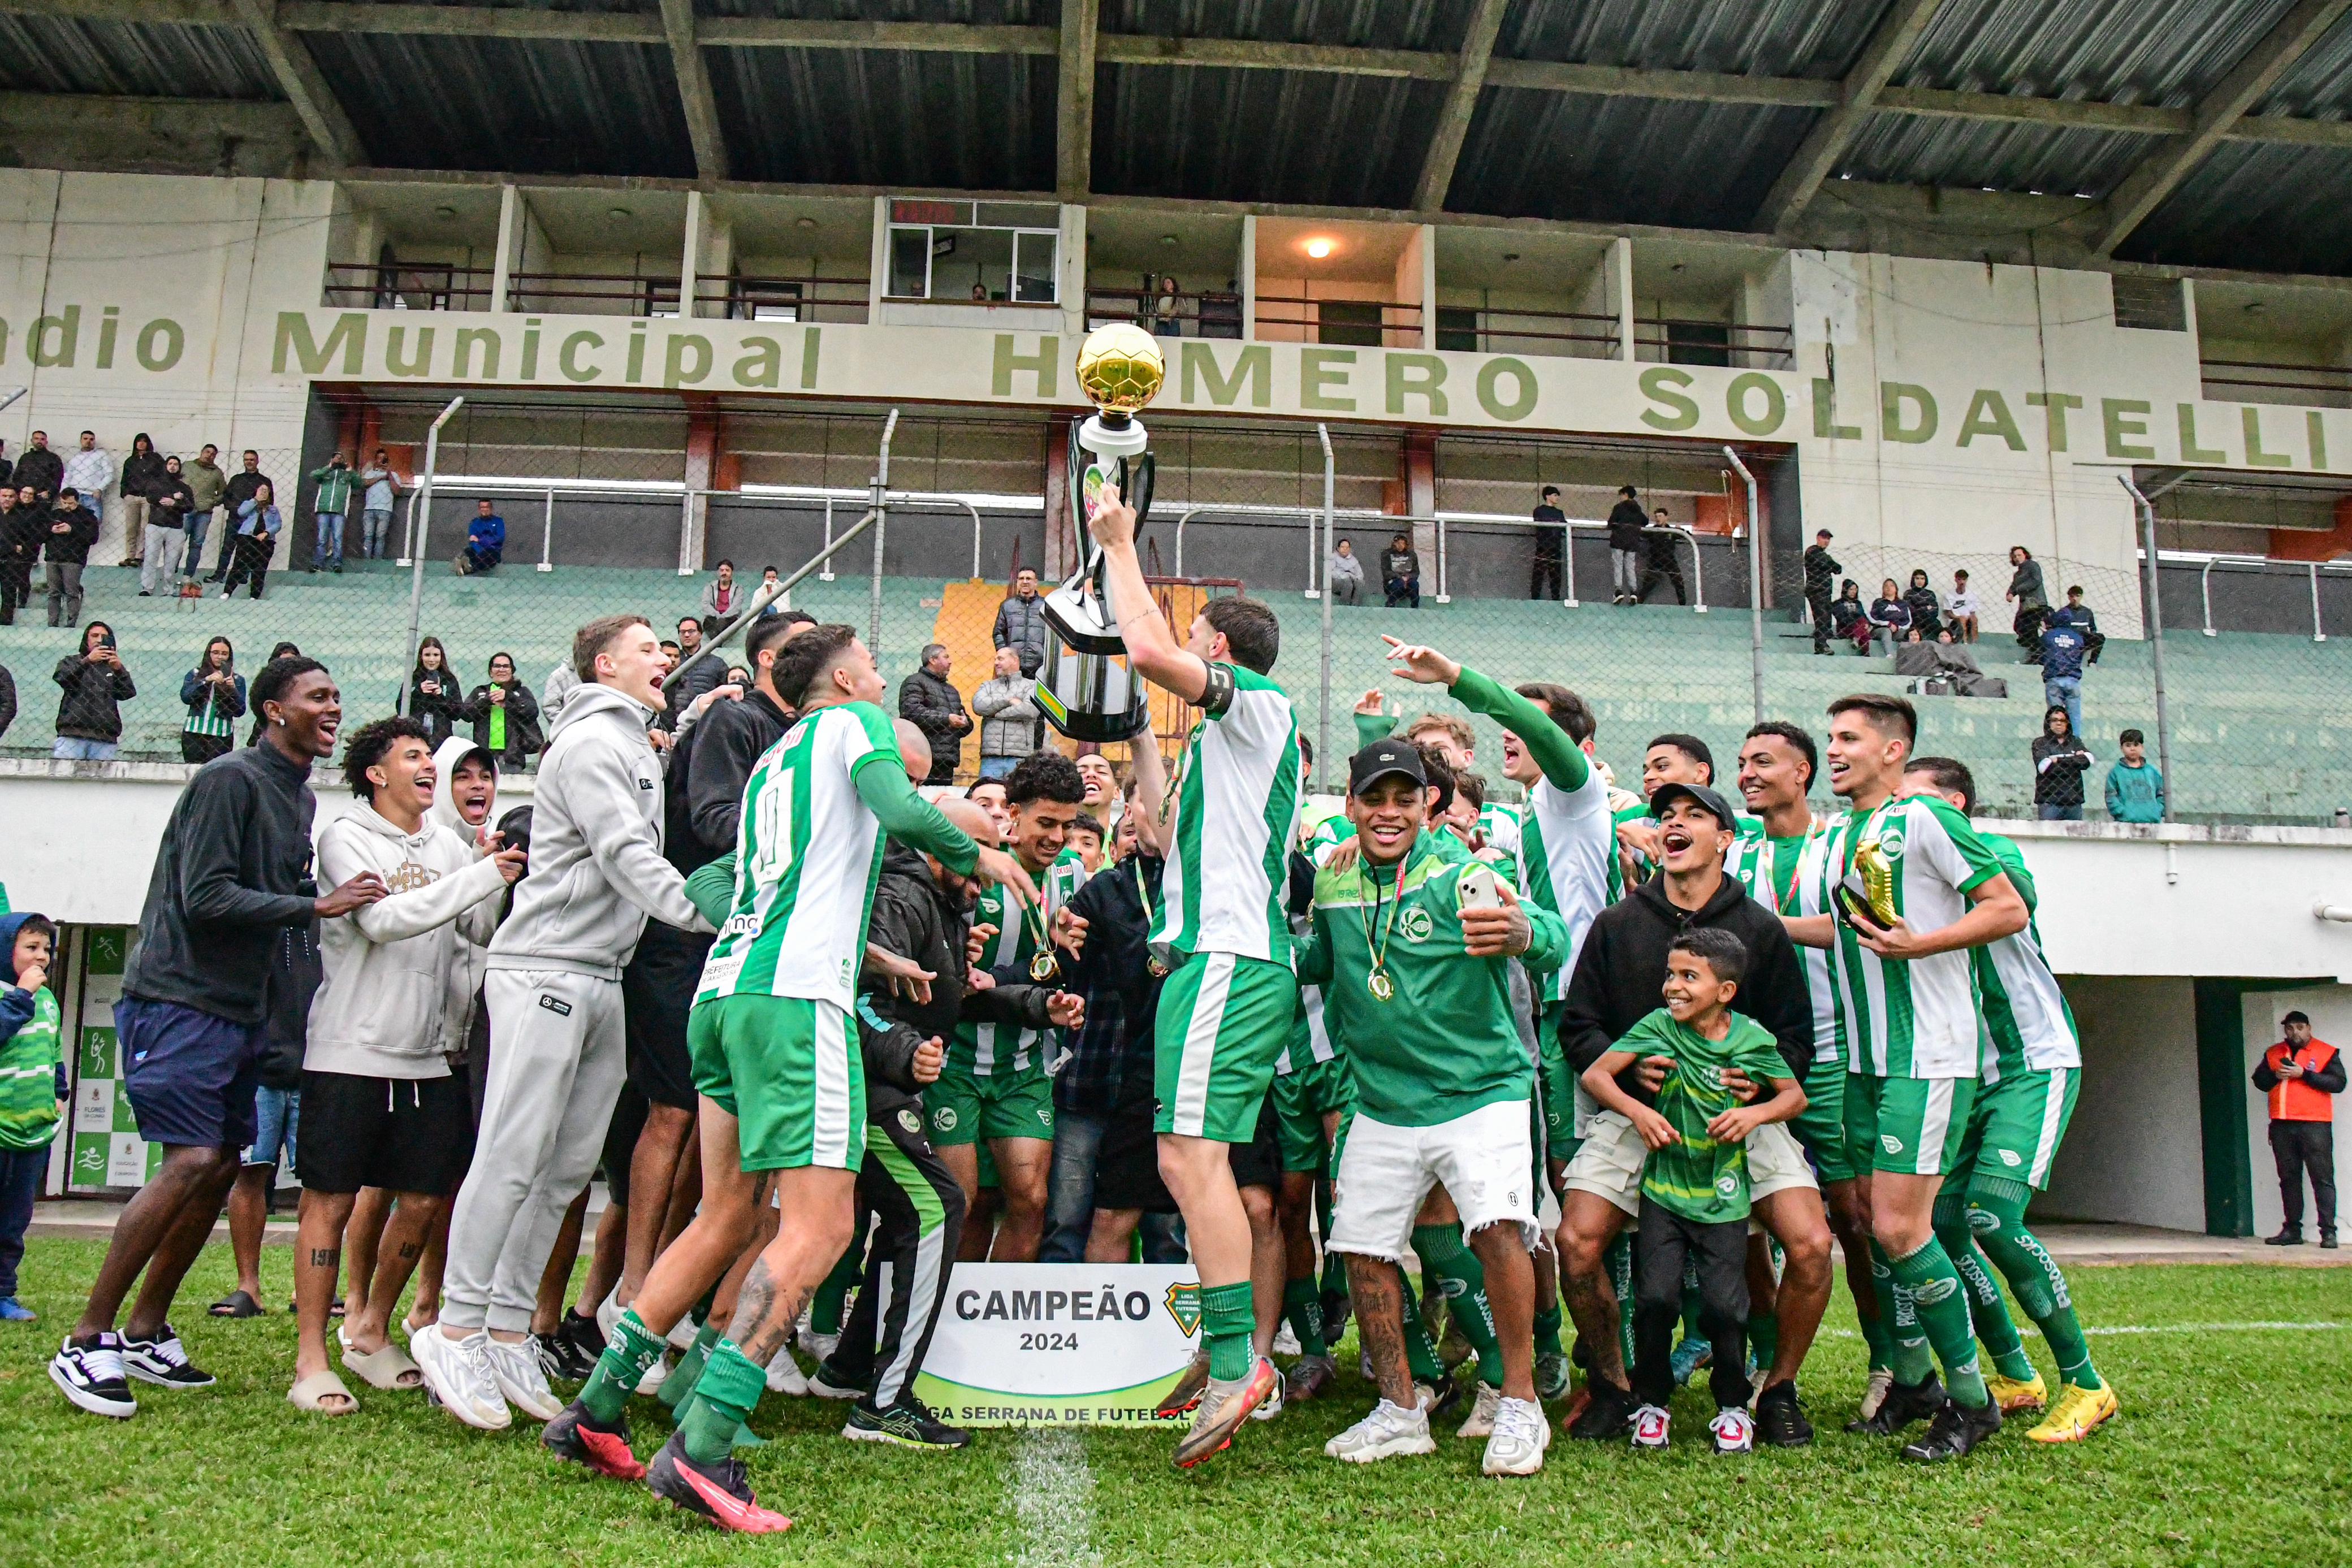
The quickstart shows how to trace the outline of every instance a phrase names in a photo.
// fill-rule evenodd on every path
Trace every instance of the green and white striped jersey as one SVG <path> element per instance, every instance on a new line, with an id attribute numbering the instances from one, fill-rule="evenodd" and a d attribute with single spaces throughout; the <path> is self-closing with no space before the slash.
<path id="1" fill-rule="evenodd" d="M 1039 1049 L 1044 1031 L 1016 1025 L 965 1019 L 959 1020 L 948 1043 L 943 1064 L 944 1071 L 979 1078 L 1025 1071 L 1043 1062 Z M 1012 965 L 1027 983 L 1029 965 L 1038 950 L 1035 936 L 1037 915 L 1007 899 L 1001 886 L 984 889 L 975 904 L 971 924 L 996 927 L 995 934 L 985 941 L 977 967 L 985 970 Z"/>
<path id="2" fill-rule="evenodd" d="M 1059 910 L 1083 886 L 1088 876 L 1079 852 L 1074 847 L 1066 847 L 1051 865 L 1039 883 L 1047 916 Z"/>
<path id="3" fill-rule="evenodd" d="M 1522 824 L 1517 892 L 1561 917 L 1569 936 L 1569 947 L 1558 970 L 1537 978 L 1537 1007 L 1563 1000 L 1585 933 L 1612 898 L 1617 857 L 1613 829 L 1607 809 L 1607 786 L 1597 769 L 1589 772 L 1582 786 L 1570 792 L 1539 778 L 1530 792 Z"/>
<path id="4" fill-rule="evenodd" d="M 1286 857 L 1295 840 L 1303 782 L 1302 759 L 1292 705 L 1278 685 L 1240 666 L 1213 664 L 1203 714 L 1192 733 L 1175 786 L 1171 828 L 1174 853 L 1168 858 L 1153 946 L 1177 954 L 1222 953 L 1292 965 L 1293 943 L 1283 904 L 1286 885 Z"/>
<path id="5" fill-rule="evenodd" d="M 2081 1068 L 2079 1035 L 2068 1004 L 2043 954 L 2035 921 L 2031 916 L 2025 930 L 1971 951 L 1975 977 L 1981 998 L 1985 1030 L 1980 1080 L 1990 1083 L 2027 1071 Z M 2020 847 L 2004 836 L 1985 831 L 1979 835 L 1990 847 L 2031 910 L 2038 901 Z"/>
<path id="6" fill-rule="evenodd" d="M 873 704 L 851 703 L 823 707 L 799 722 L 759 759 L 747 780 L 737 842 L 735 894 L 705 965 L 695 1002 L 737 994 L 829 1000 L 846 1011 L 851 1008 L 885 842 L 882 825 L 856 791 L 854 774 L 867 763 L 902 767 L 892 719 Z"/>
<path id="7" fill-rule="evenodd" d="M 1804 835 L 1778 839 L 1762 832 L 1760 820 L 1743 817 L 1741 822 L 1757 821 L 1759 831 L 1739 836 L 1727 852 L 1727 873 L 1746 885 L 1750 896 L 1787 916 L 1817 915 L 1832 912 L 1823 902 L 1822 860 L 1827 852 L 1829 833 L 1811 824 Z M 1814 1062 L 1842 1061 L 1847 1054 L 1843 1019 L 1827 949 L 1800 946 L 1796 949 L 1805 976 L 1813 1015 Z"/>
<path id="8" fill-rule="evenodd" d="M 1520 852 L 1524 815 L 1520 805 L 1490 800 L 1480 809 L 1479 831 L 1486 845 L 1499 851 L 1516 861 Z"/>
<path id="9" fill-rule="evenodd" d="M 1864 947 L 1853 929 L 1840 922 L 1831 951 L 1840 1008 L 1845 1019 L 1850 1071 L 1888 1078 L 1977 1078 L 1979 1071 L 1979 1025 L 1970 954 L 1963 949 L 1912 960 L 1883 959 Z M 1857 847 L 1874 841 L 1891 864 L 1895 911 L 1916 933 L 1935 932 L 1958 921 L 1969 908 L 1968 894 L 2003 871 L 1994 852 L 1958 810 L 1940 800 L 1916 796 L 1851 812 L 1830 826 L 1817 895 L 1823 909 L 1830 908 L 1831 889 L 1853 869 Z"/>

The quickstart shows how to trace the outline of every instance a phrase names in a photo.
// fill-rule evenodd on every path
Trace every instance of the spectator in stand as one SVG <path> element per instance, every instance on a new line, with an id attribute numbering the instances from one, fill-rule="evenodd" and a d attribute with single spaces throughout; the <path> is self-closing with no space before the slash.
<path id="1" fill-rule="evenodd" d="M 1903 596 L 1911 612 L 1910 627 L 1918 641 L 1935 642 L 1942 629 L 1942 606 L 1930 584 L 1927 572 L 1923 569 L 1915 569 L 1910 577 L 1910 584 Z"/>
<path id="2" fill-rule="evenodd" d="M 1343 538 L 1338 540 L 1329 558 L 1327 576 L 1334 603 L 1352 606 L 1361 606 L 1365 589 L 1365 578 L 1362 564 L 1354 553 L 1351 539 Z"/>
<path id="3" fill-rule="evenodd" d="M 257 601 L 263 596 L 267 574 L 285 523 L 282 513 L 275 504 L 273 486 L 265 481 L 254 487 L 248 498 L 237 506 L 233 559 L 226 571 L 223 599 L 232 597 L 239 584 L 249 583 L 249 597 Z"/>
<path id="4" fill-rule="evenodd" d="M 2081 726 L 2081 696 L 2082 674 L 2088 641 L 2082 629 L 2062 616 L 2050 619 L 2042 628 L 2038 660 L 2043 671 L 2046 704 L 2064 706 L 2072 727 L 2079 732 Z"/>
<path id="5" fill-rule="evenodd" d="M 1895 644 L 1904 640 L 1911 626 L 1911 606 L 1899 593 L 1895 579 L 1883 580 L 1881 595 L 1872 602 L 1868 613 L 1874 643 L 1883 642 L 1885 655 L 1892 656 Z"/>
<path id="6" fill-rule="evenodd" d="M 79 493 L 81 507 L 103 526 L 105 491 L 115 482 L 117 467 L 114 456 L 99 444 L 93 431 L 80 432 L 78 450 L 67 457 L 64 465 L 62 484 L 58 493 L 60 502 L 68 488 Z M 127 567 L 141 564 L 139 556 L 127 553 L 118 564 Z M 126 540 L 134 547 L 136 540 Z"/>
<path id="7" fill-rule="evenodd" d="M 18 700 L 13 674 L 4 665 L 0 665 L 0 737 L 5 737 L 5 732 L 12 725 L 19 710 Z M 0 886 L 0 901 L 5 901 L 5 886 Z"/>
<path id="8" fill-rule="evenodd" d="M 165 460 L 162 475 L 149 486 L 145 504 L 147 510 L 145 556 L 141 570 L 140 597 L 152 596 L 159 580 L 168 590 L 175 588 L 184 571 L 183 562 L 186 538 L 185 523 L 193 508 L 193 493 L 184 478 L 181 460 L 175 455 Z"/>
<path id="9" fill-rule="evenodd" d="M 761 583 L 754 595 L 764 594 L 768 597 L 761 614 L 761 620 L 782 613 L 784 607 L 780 601 L 782 597 L 778 569 L 772 565 L 762 568 Z"/>
<path id="10" fill-rule="evenodd" d="M 1034 678 L 1042 666 L 1046 650 L 1047 630 L 1038 590 L 1038 575 L 1034 570 L 1024 568 L 1015 574 L 1013 591 L 1001 605 L 992 628 L 992 643 L 996 648 L 1013 647 L 1018 653 L 1022 675 Z"/>
<path id="11" fill-rule="evenodd" d="M 1832 585 L 1843 567 L 1830 553 L 1829 546 L 1833 535 L 1825 528 L 1816 532 L 1815 542 L 1803 552 L 1802 564 L 1804 591 L 1813 629 L 1814 652 L 1818 654 L 1829 654 L 1828 642 L 1833 624 L 1831 612 Z"/>
<path id="12" fill-rule="evenodd" d="M 493 756 L 502 775 L 515 775 L 528 770 L 530 758 L 543 748 L 538 706 L 530 689 L 519 680 L 511 654 L 499 651 L 488 660 L 487 683 L 474 689 L 458 716 L 473 723 L 475 744 Z"/>
<path id="13" fill-rule="evenodd" d="M 719 562 L 713 580 L 705 587 L 701 598 L 702 626 L 705 633 L 715 633 L 721 626 L 741 613 L 750 600 L 736 584 L 732 560 L 722 559 Z"/>
<path id="14" fill-rule="evenodd" d="M 20 504 L 20 492 L 11 488 L 0 488 L 0 625 L 14 624 L 17 609 L 30 605 L 32 568 L 38 559 L 46 533 L 45 514 L 36 503 L 26 500 Z"/>
<path id="15" fill-rule="evenodd" d="M 11 481 L 20 489 L 29 486 L 34 490 L 36 498 L 45 508 L 56 502 L 63 486 L 64 464 L 60 456 L 49 448 L 46 432 L 37 430 L 30 433 L 30 447 L 17 461 Z"/>
<path id="16" fill-rule="evenodd" d="M 1557 486 L 1544 486 L 1539 492 L 1539 503 L 1531 515 L 1535 525 L 1535 550 L 1530 578 L 1529 599 L 1538 601 L 1561 599 L 1562 560 L 1569 534 L 1567 516 L 1559 504 L 1560 493 Z"/>
<path id="17" fill-rule="evenodd" d="M 215 515 L 226 498 L 228 478 L 215 462 L 219 451 L 213 444 L 205 444 L 196 458 L 184 465 L 183 476 L 190 491 L 182 575 L 193 580 L 204 577 L 202 555 Z"/>
<path id="18" fill-rule="evenodd" d="M 13 479 L 14 465 L 5 455 L 5 440 L 0 440 L 0 488 L 14 489 Z"/>
<path id="19" fill-rule="evenodd" d="M 2142 730 L 2133 727 L 2122 730 L 2117 737 L 2122 758 L 2108 770 L 2104 793 L 2105 809 L 2111 820 L 2121 822 L 2155 823 L 2165 820 L 2165 784 L 2161 772 L 2146 759 L 2146 740 Z"/>
<path id="20" fill-rule="evenodd" d="M 2084 590 L 2079 584 L 2066 589 L 2066 604 L 2053 611 L 2050 618 L 2053 622 L 2063 619 L 2083 633 L 2085 644 L 2084 660 L 2085 664 L 2096 664 L 2105 641 L 2105 635 L 2097 630 L 2095 614 L 2084 601 Z"/>
<path id="21" fill-rule="evenodd" d="M 455 569 L 459 575 L 471 575 L 495 570 L 501 562 L 506 535 L 506 526 L 503 518 L 497 514 L 490 499 L 478 500 L 477 516 L 469 522 L 467 546 L 455 560 Z"/>
<path id="22" fill-rule="evenodd" d="M 2282 1230 L 2266 1242 L 2273 1247 L 2303 1244 L 2303 1179 L 2307 1171 L 2316 1209 L 2318 1245 L 2325 1249 L 2336 1249 L 2336 1195 L 2333 1161 L 2333 1097 L 2347 1089 L 2345 1060 L 2334 1046 L 2314 1038 L 2307 1014 L 2296 1009 L 2283 1016 L 2283 1040 L 2266 1050 L 2253 1074 L 2253 1084 L 2268 1097 L 2269 1135 L 2281 1187 L 2283 1219 Z"/>
<path id="23" fill-rule="evenodd" d="M 24 1238 L 42 1186 L 68 1090 L 62 1052 L 60 1008 L 47 984 L 58 936 L 55 925 L 36 913 L 0 913 L 0 959 L 8 978 L 0 997 L 0 1322 L 37 1322 L 37 1314 L 17 1300 L 17 1270 L 24 1254 Z"/>
<path id="24" fill-rule="evenodd" d="M 931 764 L 923 783 L 933 785 L 951 784 L 960 759 L 963 737 L 971 730 L 971 721 L 960 693 L 949 679 L 952 659 L 945 645 L 932 642 L 923 647 L 920 667 L 902 682 L 898 694 L 898 714 L 922 730 L 931 747 Z"/>
<path id="25" fill-rule="evenodd" d="M 231 752 L 201 768 L 178 798 L 162 837 L 139 930 L 121 983 L 115 1018 L 126 1092 L 141 1135 L 164 1146 L 161 1166 L 118 1216 L 87 1304 L 48 1371 L 65 1398 L 86 1412 L 124 1419 L 137 1413 L 129 1375 L 181 1391 L 212 1386 L 215 1379 L 192 1364 L 167 1317 L 181 1281 L 203 1248 L 237 1170 L 238 1153 L 255 1135 L 255 1093 L 272 962 L 283 930 L 336 917 L 386 895 L 386 884 L 372 871 L 321 896 L 310 882 L 315 804 L 307 782 L 314 762 L 332 754 L 341 716 L 335 683 L 315 661 L 288 660 L 263 670 L 252 695 L 268 722 L 264 744 Z M 121 1335 L 115 1331 L 122 1301 L 144 1270 L 144 1282 Z"/>
<path id="26" fill-rule="evenodd" d="M 1954 587 L 1946 602 L 1946 620 L 1954 642 L 1976 643 L 1979 631 L 1979 601 L 1969 585 L 1969 573 L 1963 569 L 1954 573 Z"/>
<path id="27" fill-rule="evenodd" d="M 1681 570 L 1677 539 L 1679 532 L 1671 522 L 1666 508 L 1662 507 L 1654 509 L 1651 525 L 1644 532 L 1647 557 L 1635 602 L 1645 602 L 1649 592 L 1662 577 L 1673 584 L 1677 605 L 1688 604 L 1687 588 Z"/>
<path id="28" fill-rule="evenodd" d="M 49 525 L 44 548 L 49 626 L 79 625 L 83 603 L 82 576 L 90 548 L 96 541 L 100 525 L 96 514 L 81 507 L 79 495 L 68 486 L 60 492 L 55 507 L 49 513 Z"/>
<path id="29" fill-rule="evenodd" d="M 568 661 L 559 661 L 543 681 L 540 694 L 541 722 L 543 728 L 551 730 L 565 702 L 581 683 L 575 671 Z"/>
<path id="30" fill-rule="evenodd" d="M 982 720 L 979 779 L 1002 779 L 1038 747 L 1043 716 L 1034 701 L 1035 682 L 1021 674 L 1017 651 L 1008 647 L 996 650 L 992 676 L 976 690 L 971 706 Z"/>
<path id="31" fill-rule="evenodd" d="M 1852 643 L 1858 653 L 1867 654 L 1872 634 L 1872 627 L 1866 608 L 1859 598 L 1858 585 L 1853 579 L 1843 580 L 1839 598 L 1830 605 L 1830 621 L 1832 636 Z"/>
<path id="32" fill-rule="evenodd" d="M 449 664 L 445 646 L 436 636 L 421 637 L 409 686 L 407 714 L 424 725 L 436 752 L 447 742 L 467 706 Z"/>
<path id="33" fill-rule="evenodd" d="M 1381 561 L 1386 608 L 1393 608 L 1404 603 L 1419 610 L 1421 562 L 1408 533 L 1400 531 L 1393 535 Z"/>
<path id="34" fill-rule="evenodd" d="M 398 479 L 391 468 L 386 448 L 377 447 L 368 465 L 359 472 L 359 483 L 364 489 L 362 497 L 362 559 L 383 559 L 398 494 Z"/>
<path id="35" fill-rule="evenodd" d="M 701 697 L 727 683 L 727 662 L 716 653 L 701 658 L 705 639 L 704 622 L 692 615 L 681 617 L 677 624 L 677 642 L 671 668 L 684 670 L 667 693 L 667 706 L 659 727 L 676 731 L 688 710 Z"/>
<path id="36" fill-rule="evenodd" d="M 2017 605 L 2012 627 L 2017 642 L 2031 661 L 2038 651 L 2042 624 L 2049 610 L 2042 568 L 2026 547 L 2018 544 L 2009 553 L 2013 570 L 2012 580 L 2004 598 Z"/>
<path id="37" fill-rule="evenodd" d="M 184 677 L 180 696 L 187 711 L 180 740 L 184 761 L 194 766 L 208 762 L 234 748 L 234 724 L 247 710 L 247 682 L 235 669 L 233 644 L 225 635 L 212 637 L 196 664 Z"/>
<path id="38" fill-rule="evenodd" d="M 1629 484 L 1620 487 L 1619 496 L 1606 520 L 1612 570 L 1612 603 L 1622 605 L 1639 602 L 1642 591 L 1642 566 L 1645 521 L 1634 486 Z"/>
<path id="39" fill-rule="evenodd" d="M 122 728 L 119 705 L 136 697 L 136 688 L 117 651 L 115 636 L 108 623 L 93 620 L 81 632 L 79 651 L 58 661 L 52 677 L 61 690 L 52 758 L 64 760 L 110 761 L 115 758 Z"/>
<path id="40" fill-rule="evenodd" d="M 341 449 L 336 451 L 327 464 L 310 473 L 314 486 L 314 528 L 313 549 L 309 569 L 313 573 L 324 569 L 341 574 L 343 564 L 344 529 L 353 494 L 353 472 Z"/>
<path id="41" fill-rule="evenodd" d="M 145 558 L 144 530 L 149 521 L 149 509 L 163 470 L 163 462 L 147 434 L 142 433 L 134 436 L 131 451 L 121 465 L 121 478 L 126 550 L 122 566 L 142 565 Z M 94 448 L 94 436 L 85 436 Z"/>
<path id="42" fill-rule="evenodd" d="M 234 539 L 245 504 L 266 486 L 274 493 L 274 484 L 259 469 L 257 452 L 247 448 L 242 455 L 240 472 L 228 478 L 223 491 L 223 504 L 226 510 L 224 536 L 214 572 L 208 580 L 218 582 L 226 580 L 233 566 Z"/>
<path id="43" fill-rule="evenodd" d="M 2095 760 L 2073 728 L 2065 706 L 2053 702 L 2045 713 L 2044 731 L 2032 741 L 2032 757 L 2035 771 L 2034 800 L 2038 819 L 2044 821 L 2084 821 L 2084 775 Z"/>

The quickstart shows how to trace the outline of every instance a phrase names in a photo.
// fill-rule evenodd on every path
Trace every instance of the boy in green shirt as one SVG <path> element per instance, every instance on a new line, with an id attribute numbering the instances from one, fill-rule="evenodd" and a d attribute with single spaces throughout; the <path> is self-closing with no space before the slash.
<path id="1" fill-rule="evenodd" d="M 16 1300 L 17 1271 L 34 1203 L 39 1194 L 66 1092 L 60 1042 L 60 1011 L 55 997 L 46 988 L 56 936 L 54 925 L 37 914 L 0 915 L 0 946 L 5 946 L 15 986 L 0 995 L 0 1026 L 8 1031 L 0 1043 L 0 1322 L 34 1322 L 37 1315 Z"/>
<path id="2" fill-rule="evenodd" d="M 1711 1425 L 1717 1452 L 1747 1452 L 1754 1446 L 1745 1343 L 1748 1301 L 1746 1267 L 1749 1193 L 1745 1141 L 1759 1127 L 1795 1117 L 1807 1103 L 1769 1030 L 1749 1018 L 1727 1011 L 1748 967 L 1746 949 L 1733 934 L 1711 926 L 1686 931 L 1669 950 L 1663 1007 L 1642 1019 L 1583 1073 L 1583 1085 L 1601 1105 L 1628 1118 L 1649 1149 L 1642 1181 L 1635 1277 L 1634 1447 L 1662 1449 L 1668 1442 L 1667 1405 L 1675 1385 L 1671 1356 L 1674 1329 L 1681 1315 L 1685 1260 L 1696 1258 L 1702 1298 L 1701 1325 L 1713 1348 L 1711 1385 L 1719 1409 Z M 1673 1059 L 1654 1110 L 1630 1096 L 1615 1075 L 1649 1055 Z M 1725 1071 L 1735 1069 L 1774 1091 L 1769 1098 L 1747 1106 L 1722 1082 Z"/>

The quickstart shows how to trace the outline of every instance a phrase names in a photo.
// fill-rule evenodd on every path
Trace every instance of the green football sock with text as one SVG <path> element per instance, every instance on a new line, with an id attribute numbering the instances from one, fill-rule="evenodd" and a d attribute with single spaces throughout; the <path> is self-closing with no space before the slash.
<path id="1" fill-rule="evenodd" d="M 1211 1377 L 1227 1383 L 1248 1376 L 1255 1359 L 1252 1340 L 1255 1326 L 1251 1283 L 1244 1281 L 1225 1285 L 1202 1288 L 1200 1292 L 1202 1333 L 1209 1351 Z"/>
<path id="2" fill-rule="evenodd" d="M 765 1389 L 765 1370 L 751 1361 L 731 1340 L 722 1336 L 714 1347 L 694 1394 L 679 1413 L 677 1431 L 686 1452 L 698 1463 L 712 1464 L 726 1460 Z"/>
<path id="3" fill-rule="evenodd" d="M 1915 1311 L 1944 1373 L 1946 1389 L 1956 1403 L 1969 1407 L 1981 1406 L 1989 1397 L 1980 1371 L 1975 1334 L 1964 1286 L 1949 1257 L 1932 1235 L 1916 1252 L 1890 1260 L 1894 1280 L 1911 1293 Z"/>
<path id="4" fill-rule="evenodd" d="M 615 1325 L 610 1341 L 578 1397 L 598 1421 L 609 1425 L 621 1417 L 628 1399 L 648 1369 L 659 1360 L 666 1347 L 663 1338 L 651 1333 L 633 1310 L 625 1311 Z"/>
<path id="5" fill-rule="evenodd" d="M 1285 1316 L 1300 1344 L 1302 1355 L 1321 1356 L 1329 1354 L 1323 1336 L 1323 1321 L 1320 1298 L 1316 1277 L 1310 1275 L 1286 1281 L 1284 1305 Z"/>
<path id="6" fill-rule="evenodd" d="M 2021 1307 L 2042 1331 L 2056 1359 L 2062 1381 L 2092 1390 L 2102 1386 L 2062 1271 L 2036 1237 L 2024 1225 L 2024 1211 L 2032 1191 L 2026 1184 L 1998 1177 L 1976 1181 L 1969 1194 L 1969 1218 L 1970 1228 L 1981 1236 L 1984 1251 L 2007 1280 Z"/>

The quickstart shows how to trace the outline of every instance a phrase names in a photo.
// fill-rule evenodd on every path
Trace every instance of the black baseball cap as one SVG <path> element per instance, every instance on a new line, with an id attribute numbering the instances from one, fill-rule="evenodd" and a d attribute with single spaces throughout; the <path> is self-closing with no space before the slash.
<path id="1" fill-rule="evenodd" d="M 1717 817 L 1727 831 L 1737 831 L 1736 813 L 1722 795 L 1710 787 L 1675 782 L 1660 785 L 1650 801 L 1650 814 L 1654 818 L 1662 817 L 1667 807 L 1679 799 L 1686 799 L 1708 813 Z"/>
<path id="2" fill-rule="evenodd" d="M 1416 746 L 1392 738 L 1378 741 L 1360 750 L 1349 761 L 1349 795 L 1360 795 L 1371 784 L 1385 775 L 1395 774 L 1406 777 L 1416 785 L 1426 788 L 1429 781 Z"/>

